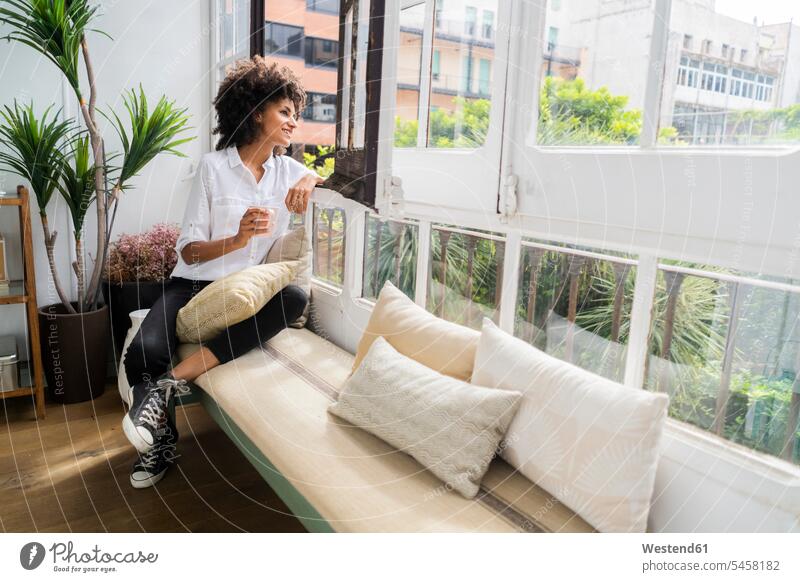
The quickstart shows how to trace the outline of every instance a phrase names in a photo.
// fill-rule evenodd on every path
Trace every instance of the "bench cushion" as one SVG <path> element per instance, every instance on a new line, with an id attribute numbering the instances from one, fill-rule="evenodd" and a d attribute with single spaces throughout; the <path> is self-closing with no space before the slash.
<path id="1" fill-rule="evenodd" d="M 353 356 L 306 329 L 286 329 L 260 348 L 200 376 L 196 382 L 335 531 L 352 532 L 472 531 L 493 532 L 534 531 L 591 531 L 591 527 L 552 497 L 500 460 L 493 461 L 476 498 L 469 500 L 452 491 L 414 459 L 364 431 L 329 414 L 327 410 L 351 371 Z M 178 349 L 182 358 L 197 347 L 184 345 Z"/>

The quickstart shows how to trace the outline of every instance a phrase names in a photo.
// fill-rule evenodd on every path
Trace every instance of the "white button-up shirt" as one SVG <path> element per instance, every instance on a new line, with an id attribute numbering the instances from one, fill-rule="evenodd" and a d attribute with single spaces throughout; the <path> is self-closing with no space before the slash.
<path id="1" fill-rule="evenodd" d="M 216 280 L 263 261 L 273 242 L 288 230 L 290 214 L 284 202 L 289 188 L 305 175 L 315 173 L 290 157 L 272 155 L 263 165 L 265 173 L 257 184 L 254 176 L 242 162 L 236 146 L 204 155 L 197 170 L 184 215 L 180 236 L 177 242 L 178 262 L 171 275 L 187 279 L 209 281 Z M 191 242 L 219 240 L 237 234 L 242 215 L 250 206 L 271 206 L 277 208 L 276 223 L 271 236 L 253 236 L 246 247 L 228 253 L 215 259 L 199 263 L 187 264 L 181 256 L 182 249 Z"/>

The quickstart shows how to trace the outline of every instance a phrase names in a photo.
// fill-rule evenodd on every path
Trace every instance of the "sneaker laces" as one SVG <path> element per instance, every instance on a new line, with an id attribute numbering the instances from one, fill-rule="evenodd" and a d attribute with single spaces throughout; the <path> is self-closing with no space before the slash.
<path id="1" fill-rule="evenodd" d="M 191 394 L 191 390 L 186 380 L 182 379 L 177 380 L 172 378 L 163 378 L 156 381 L 156 389 L 161 388 L 165 389 L 167 394 L 167 401 L 171 395 L 178 396 L 182 396 Z"/>
<path id="2" fill-rule="evenodd" d="M 140 412 L 139 417 L 140 421 L 147 423 L 155 430 L 166 420 L 166 400 L 159 390 L 151 390 L 153 396 L 146 403 Z"/>

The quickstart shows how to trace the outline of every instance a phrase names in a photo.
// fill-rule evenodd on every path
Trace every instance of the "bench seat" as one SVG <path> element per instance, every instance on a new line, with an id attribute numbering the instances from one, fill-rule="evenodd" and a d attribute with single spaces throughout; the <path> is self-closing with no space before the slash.
<path id="1" fill-rule="evenodd" d="M 195 383 L 202 389 L 201 402 L 295 514 L 310 531 L 365 532 L 477 532 L 554 531 L 589 532 L 592 527 L 498 458 L 493 462 L 476 499 L 467 500 L 448 488 L 414 459 L 364 431 L 328 413 L 326 408 L 335 400 L 351 369 L 354 356 L 308 330 L 287 329 L 260 348 L 200 376 Z M 181 345 L 178 357 L 184 357 L 198 346 Z"/>

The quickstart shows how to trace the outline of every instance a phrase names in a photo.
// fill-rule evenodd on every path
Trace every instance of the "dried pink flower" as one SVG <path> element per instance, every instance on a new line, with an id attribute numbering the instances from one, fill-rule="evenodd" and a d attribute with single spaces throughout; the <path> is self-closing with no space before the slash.
<path id="1" fill-rule="evenodd" d="M 161 281 L 167 278 L 177 263 L 177 253 L 175 248 L 180 232 L 180 228 L 177 224 L 158 223 L 145 233 L 125 234 L 120 235 L 117 240 L 109 246 L 108 262 L 106 266 L 105 277 L 113 283 L 120 283 L 128 281 Z"/>

